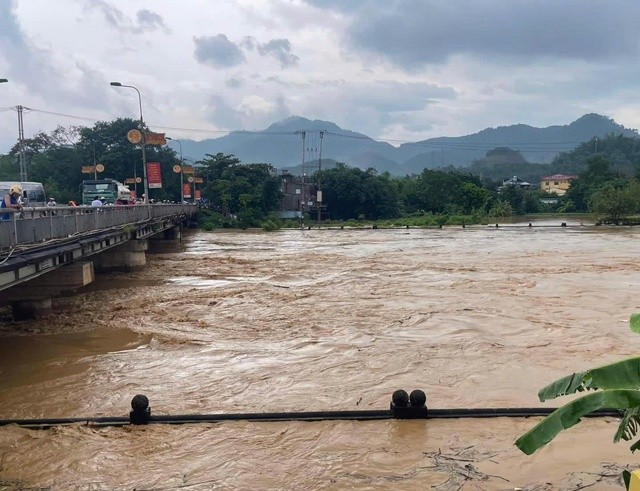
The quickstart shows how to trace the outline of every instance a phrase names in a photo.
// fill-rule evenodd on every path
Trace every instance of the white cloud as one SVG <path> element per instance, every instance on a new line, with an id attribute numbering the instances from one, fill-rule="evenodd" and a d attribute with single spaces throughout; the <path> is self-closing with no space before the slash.
<path id="1" fill-rule="evenodd" d="M 120 0 L 59 0 L 0 1 L 0 77 L 11 81 L 0 86 L 0 108 L 21 105 L 58 113 L 108 120 L 123 116 L 138 117 L 138 101 L 134 91 L 109 87 L 110 80 L 136 86 L 141 94 L 146 120 L 151 126 L 179 128 L 174 137 L 202 139 L 224 129 L 261 129 L 289 114 L 330 121 L 373 137 L 411 140 L 472 133 L 491 126 L 520 123 L 540 126 L 568 123 L 587 112 L 601 112 L 630 128 L 640 127 L 640 105 L 634 102 L 640 87 L 634 68 L 638 53 L 636 26 L 640 16 L 640 4 L 618 0 L 585 4 L 580 0 L 503 2 L 497 0 L 452 2 L 404 0 L 383 3 L 376 0 L 226 0 L 222 2 L 181 1 L 179 7 L 169 1 L 147 5 Z M 25 115 L 25 136 L 61 125 L 91 124 L 85 120 L 34 112 Z M 17 135 L 14 110 L 0 112 L 0 153 L 6 152 Z"/>
<path id="2" fill-rule="evenodd" d="M 247 60 L 239 46 L 228 39 L 226 35 L 222 34 L 218 34 L 214 36 L 204 37 L 194 37 L 194 42 L 196 46 L 194 54 L 197 61 L 204 64 L 210 64 L 217 67 L 232 67 L 243 63 Z"/>
<path id="3" fill-rule="evenodd" d="M 272 56 L 280 62 L 282 68 L 292 67 L 297 65 L 299 57 L 292 53 L 291 44 L 288 39 L 274 39 L 262 44 L 258 44 L 257 49 L 260 54 L 264 56 Z"/>

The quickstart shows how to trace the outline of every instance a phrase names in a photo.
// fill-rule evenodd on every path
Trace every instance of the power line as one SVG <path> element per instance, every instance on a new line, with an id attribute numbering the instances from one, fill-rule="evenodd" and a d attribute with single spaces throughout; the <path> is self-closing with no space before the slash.
<path id="1" fill-rule="evenodd" d="M 154 126 L 154 128 L 165 130 L 211 134 L 219 134 L 239 136 L 248 135 L 290 136 L 299 135 L 304 132 L 310 136 L 321 132 L 326 135 L 331 135 L 335 137 L 384 143 L 390 143 L 450 150 L 490 150 L 500 146 L 509 147 L 519 147 L 518 150 L 531 153 L 539 153 L 558 152 L 571 150 L 570 146 L 576 146 L 585 142 L 581 141 L 526 142 L 514 142 L 510 141 L 498 142 L 423 141 L 416 142 L 407 140 L 391 139 L 379 139 L 361 135 L 354 135 L 334 132 L 320 129 L 291 131 L 261 131 L 239 130 L 220 130 L 163 126 Z M 94 122 L 102 121 L 102 118 L 95 118 L 51 111 L 34 108 L 22 107 L 27 111 L 80 120 Z M 0 108 L 0 112 L 12 110 L 18 110 L 16 106 L 12 107 Z"/>
<path id="2" fill-rule="evenodd" d="M 381 142 L 386 142 L 401 143 L 411 145 L 429 145 L 441 147 L 447 147 L 455 145 L 467 145 L 490 146 L 493 148 L 497 145 L 560 145 L 579 144 L 584 142 L 582 141 L 565 141 L 543 142 L 471 142 L 439 141 L 428 142 L 424 141 L 417 142 L 413 141 L 398 140 L 392 139 L 377 139 L 366 136 L 342 134 L 328 131 L 324 131 L 324 133 L 345 138 L 364 140 L 369 140 Z M 456 137 L 445 137 L 448 138 L 458 138 Z"/>

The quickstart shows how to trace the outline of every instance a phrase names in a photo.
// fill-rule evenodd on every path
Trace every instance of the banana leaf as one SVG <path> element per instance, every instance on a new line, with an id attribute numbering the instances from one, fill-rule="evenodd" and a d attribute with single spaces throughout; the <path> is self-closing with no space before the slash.
<path id="1" fill-rule="evenodd" d="M 614 390 L 603 390 L 589 394 L 570 402 L 554 411 L 529 431 L 518 439 L 515 443 L 518 448 L 528 456 L 548 443 L 563 430 L 570 428 L 579 422 L 583 416 L 600 409 L 609 408 L 628 409 L 640 406 L 640 391 L 634 390 L 618 389 Z"/>
<path id="2" fill-rule="evenodd" d="M 640 389 L 640 357 L 634 357 L 610 364 L 605 365 L 582 372 L 575 373 L 557 380 L 541 389 L 538 393 L 539 400 L 543 402 L 556 397 L 586 390 L 607 389 Z"/>

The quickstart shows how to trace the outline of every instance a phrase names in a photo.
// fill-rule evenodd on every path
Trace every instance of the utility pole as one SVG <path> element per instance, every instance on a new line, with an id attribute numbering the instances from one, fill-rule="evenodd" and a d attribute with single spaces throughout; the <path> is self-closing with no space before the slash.
<path id="1" fill-rule="evenodd" d="M 96 156 L 95 141 L 92 141 L 93 151 L 93 162 L 94 176 L 94 180 L 97 180 L 97 169 Z"/>
<path id="2" fill-rule="evenodd" d="M 300 208 L 300 226 L 302 230 L 304 221 L 304 208 L 305 190 L 304 185 L 305 187 L 304 171 L 305 149 L 306 131 L 301 131 L 302 139 L 302 152 L 301 175 L 301 185 Z"/>
<path id="3" fill-rule="evenodd" d="M 317 207 L 317 211 L 318 229 L 320 229 L 322 200 L 323 201 L 321 186 L 321 172 L 322 166 L 321 162 L 322 154 L 322 147 L 324 131 L 321 130 L 319 133 L 320 141 L 319 151 L 318 166 L 318 181 L 317 179 L 318 188 L 316 201 Z"/>
<path id="4" fill-rule="evenodd" d="M 20 179 L 22 183 L 28 181 L 25 157 L 24 133 L 23 116 L 23 106 L 19 105 L 16 107 L 18 114 L 18 128 L 19 150 L 19 157 Z"/>

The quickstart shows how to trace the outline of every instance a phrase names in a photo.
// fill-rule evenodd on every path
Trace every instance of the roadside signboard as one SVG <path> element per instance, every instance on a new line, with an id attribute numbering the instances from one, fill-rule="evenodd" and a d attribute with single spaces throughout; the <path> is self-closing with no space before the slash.
<path id="1" fill-rule="evenodd" d="M 183 198 L 191 198 L 191 187 L 188 183 L 184 183 L 182 192 Z"/>
<path id="2" fill-rule="evenodd" d="M 145 143 L 148 145 L 156 145 L 158 146 L 167 144 L 166 143 L 165 133 L 157 133 L 147 132 L 144 136 Z"/>
<path id="3" fill-rule="evenodd" d="M 82 166 L 81 171 L 84 174 L 91 174 L 100 173 L 104 171 L 105 169 L 104 165 L 100 164 L 96 164 L 98 165 Z"/>
<path id="4" fill-rule="evenodd" d="M 162 184 L 161 169 L 159 162 L 147 162 L 147 174 L 148 186 L 150 189 L 157 188 L 162 188 Z"/>

